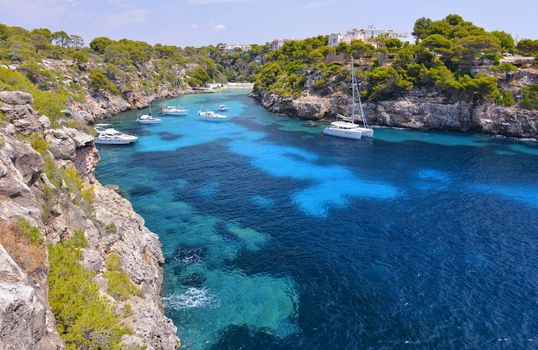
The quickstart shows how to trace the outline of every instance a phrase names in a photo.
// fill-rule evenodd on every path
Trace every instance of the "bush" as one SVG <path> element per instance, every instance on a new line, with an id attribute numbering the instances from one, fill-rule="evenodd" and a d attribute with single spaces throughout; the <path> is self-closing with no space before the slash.
<path id="1" fill-rule="evenodd" d="M 105 226 L 107 233 L 112 234 L 117 234 L 118 230 L 115 224 L 116 223 L 111 223 Z"/>
<path id="2" fill-rule="evenodd" d="M 41 213 L 41 217 L 45 225 L 48 221 L 50 217 L 54 203 L 55 198 L 59 197 L 58 196 L 58 191 L 59 190 L 55 189 L 50 188 L 52 187 L 46 186 L 43 191 L 44 204 L 43 205 Z"/>
<path id="3" fill-rule="evenodd" d="M 39 237 L 33 232 L 25 232 L 21 227 L 20 223 L 24 219 L 20 219 L 19 223 L 5 223 L 0 221 L 0 243 L 17 264 L 26 272 L 31 275 L 45 268 L 46 254 L 45 247 L 39 243 L 41 236 L 39 232 Z M 26 220 L 24 226 L 27 231 L 29 225 Z M 29 231 L 33 231 L 31 226 Z M 34 236 L 34 240 L 32 240 L 31 236 Z"/>
<path id="4" fill-rule="evenodd" d="M 80 239 L 80 230 L 72 239 L 49 246 L 49 256 L 50 272 L 48 277 L 49 287 L 49 303 L 57 321 L 57 330 L 64 340 L 68 349 L 121 349 L 121 336 L 132 333 L 130 329 L 120 326 L 119 320 L 115 310 L 106 299 L 99 295 L 99 287 L 93 280 L 95 272 L 84 269 L 80 262 L 82 255 L 80 248 L 84 245 L 84 240 Z"/>
<path id="5" fill-rule="evenodd" d="M 534 84 L 526 88 L 522 88 L 521 91 L 522 96 L 520 101 L 520 105 L 522 108 L 529 109 L 538 109 L 538 84 Z"/>
<path id="6" fill-rule="evenodd" d="M 44 241 L 40 231 L 37 227 L 33 226 L 24 218 L 19 218 L 18 223 L 20 231 L 20 232 L 34 244 L 39 245 L 43 243 Z"/>
<path id="7" fill-rule="evenodd" d="M 93 72 L 90 73 L 88 77 L 90 80 L 90 84 L 91 88 L 98 92 L 109 91 L 115 94 L 119 94 L 120 92 L 117 86 L 112 83 L 103 73 L 100 69 L 96 68 Z"/>
<path id="8" fill-rule="evenodd" d="M 513 65 L 509 63 L 503 63 L 498 66 L 493 67 L 492 69 L 497 72 L 507 73 L 510 72 L 516 71 L 518 70 L 517 66 Z"/>
<path id="9" fill-rule="evenodd" d="M 33 149 L 39 153 L 43 156 L 45 155 L 49 148 L 49 144 L 41 135 L 37 133 L 32 133 L 28 138 L 28 140 Z"/>
<path id="10" fill-rule="evenodd" d="M 108 281 L 108 293 L 119 301 L 124 301 L 132 295 L 142 296 L 140 290 L 132 283 L 129 275 L 123 270 L 119 256 L 113 252 L 107 257 L 106 264 L 107 272 L 105 272 L 104 276 Z"/>
<path id="11" fill-rule="evenodd" d="M 513 94 L 509 91 L 505 91 L 505 92 L 501 94 L 497 100 L 497 104 L 507 107 L 509 107 L 513 105 L 514 103 L 514 99 Z"/>

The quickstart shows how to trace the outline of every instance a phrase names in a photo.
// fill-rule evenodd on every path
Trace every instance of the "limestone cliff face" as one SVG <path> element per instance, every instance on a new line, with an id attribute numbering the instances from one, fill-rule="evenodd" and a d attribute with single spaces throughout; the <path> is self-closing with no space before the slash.
<path id="1" fill-rule="evenodd" d="M 175 349 L 179 347 L 176 328 L 170 320 L 164 316 L 160 295 L 163 271 L 160 266 L 164 261 L 158 237 L 144 226 L 144 220 L 134 212 L 129 202 L 114 191 L 99 184 L 93 174 L 99 156 L 91 136 L 73 128 L 52 129 L 47 118 L 39 115 L 30 107 L 31 95 L 15 92 L 0 92 L 0 109 L 9 121 L 0 121 L 0 218 L 3 223 L 24 218 L 31 224 L 39 228 L 47 242 L 53 244 L 71 236 L 77 228 L 84 230 L 89 246 L 83 249 L 83 266 L 96 272 L 95 280 L 101 288 L 101 294 L 106 295 L 107 280 L 103 277 L 106 257 L 113 252 L 118 254 L 123 268 L 141 292 L 141 296 L 133 295 L 121 302 L 108 298 L 120 312 L 129 304 L 133 311 L 125 314 L 122 323 L 133 330 L 133 334 L 124 336 L 122 340 L 124 344 L 146 345 L 148 349 Z M 56 330 L 54 317 L 48 304 L 47 285 L 48 266 L 45 260 L 39 273 L 30 273 L 19 266 L 4 248 L 0 247 L 0 349 L 61 349 L 65 347 Z M 79 205 L 68 191 L 62 191 L 52 200 L 45 195 L 45 187 L 56 188 L 47 175 L 45 157 L 53 160 L 55 166 L 59 168 L 74 167 L 87 185 L 93 185 L 95 199 L 89 208 Z M 32 148 L 25 137 L 36 132 L 48 141 L 49 149 L 41 154 Z M 115 224 L 116 230 L 106 229 L 111 223 Z M 58 186 L 63 189 L 67 184 L 62 182 Z M 48 204 L 46 219 L 43 210 Z"/>
<path id="2" fill-rule="evenodd" d="M 369 124 L 384 126 L 423 129 L 430 129 L 485 133 L 513 137 L 538 139 L 538 110 L 528 110 L 516 107 L 506 107 L 498 106 L 491 101 L 447 95 L 435 90 L 416 89 L 397 99 L 372 103 L 365 103 L 365 110 Z M 350 97 L 342 93 L 320 96 L 307 86 L 307 90 L 297 99 L 279 97 L 271 91 L 254 91 L 252 95 L 267 109 L 273 112 L 303 119 L 316 120 L 329 120 L 338 114 L 349 115 L 350 107 Z M 508 91 L 513 90 L 515 97 L 520 88 L 538 81 L 538 74 L 526 72 L 514 72 L 499 77 L 500 82 Z"/>

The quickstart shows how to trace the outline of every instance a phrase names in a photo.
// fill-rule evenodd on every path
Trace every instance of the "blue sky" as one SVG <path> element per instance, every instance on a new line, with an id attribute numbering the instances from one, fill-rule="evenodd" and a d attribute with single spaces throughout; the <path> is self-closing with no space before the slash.
<path id="1" fill-rule="evenodd" d="M 274 38 L 287 38 L 296 39 L 335 32 L 341 32 L 354 27 L 365 27 L 370 24 L 383 28 L 410 32 L 416 19 L 423 16 L 438 19 L 450 13 L 457 13 L 489 30 L 500 29 L 507 31 L 520 38 L 538 38 L 538 26 L 535 21 L 538 10 L 538 0 L 362 0 L 349 1 L 337 0 L 166 0 L 159 1 L 126 0 L 0 0 L 0 22 L 30 28 L 45 27 L 83 36 L 87 41 L 97 36 L 107 36 L 114 39 L 127 38 L 180 46 L 216 44 L 220 42 L 237 43 L 263 43 Z"/>

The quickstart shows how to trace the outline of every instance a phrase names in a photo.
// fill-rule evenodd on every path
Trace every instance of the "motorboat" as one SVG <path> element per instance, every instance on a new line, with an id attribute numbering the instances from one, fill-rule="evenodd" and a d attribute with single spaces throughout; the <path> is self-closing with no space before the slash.
<path id="1" fill-rule="evenodd" d="M 221 105 L 218 107 L 218 111 L 223 112 L 225 112 L 229 110 L 229 108 L 225 105 Z"/>
<path id="2" fill-rule="evenodd" d="M 369 128 L 367 122 L 362 104 L 360 93 L 355 73 L 353 55 L 351 58 L 352 82 L 352 106 L 351 121 L 336 121 L 332 123 L 324 129 L 323 133 L 327 135 L 345 138 L 356 139 L 360 139 L 363 137 L 373 138 L 374 130 Z M 360 116 L 364 127 L 355 124 L 355 104 L 356 96 L 358 96 L 360 111 Z M 350 119 L 340 116 L 343 120 Z"/>
<path id="3" fill-rule="evenodd" d="M 136 141 L 138 137 L 120 132 L 112 128 L 108 128 L 103 130 L 99 131 L 97 136 L 95 139 L 95 144 L 107 144 L 114 145 L 129 144 Z"/>
<path id="4" fill-rule="evenodd" d="M 178 106 L 174 107 L 175 106 L 161 106 L 160 109 L 161 115 L 178 116 L 184 116 L 188 114 L 189 110 L 185 108 L 182 108 Z"/>
<path id="5" fill-rule="evenodd" d="M 214 111 L 199 111 L 198 114 L 202 120 L 213 121 L 225 121 L 229 118 L 227 116 L 213 112 Z"/>
<path id="6" fill-rule="evenodd" d="M 137 123 L 144 124 L 156 124 L 161 123 L 161 119 L 157 118 L 152 117 L 154 116 L 149 115 L 145 114 L 147 115 L 142 115 L 140 116 L 136 119 Z"/>

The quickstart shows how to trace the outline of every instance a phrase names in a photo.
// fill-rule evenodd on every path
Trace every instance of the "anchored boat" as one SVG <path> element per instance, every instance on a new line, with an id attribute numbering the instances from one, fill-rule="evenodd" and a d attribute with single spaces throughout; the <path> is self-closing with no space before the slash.
<path id="1" fill-rule="evenodd" d="M 184 116 L 188 115 L 189 110 L 187 108 L 183 108 L 178 106 L 175 107 L 171 106 L 161 106 L 160 109 L 161 115 L 178 116 Z"/>
<path id="2" fill-rule="evenodd" d="M 214 111 L 199 111 L 198 114 L 202 120 L 211 121 L 225 121 L 229 118 L 227 116 L 213 112 Z"/>
<path id="3" fill-rule="evenodd" d="M 113 144 L 117 145 L 124 144 L 129 144 L 136 141 L 138 137 L 120 132 L 112 128 L 108 128 L 100 131 L 98 131 L 98 135 L 95 139 L 95 144 Z"/>
<path id="4" fill-rule="evenodd" d="M 369 128 L 366 119 L 363 108 L 358 85 L 355 73 L 353 56 L 351 56 L 352 84 L 352 105 L 351 122 L 341 121 L 332 122 L 329 126 L 324 129 L 324 134 L 332 136 L 354 139 L 360 139 L 363 137 L 373 138 L 373 129 Z M 355 123 L 355 105 L 356 95 L 358 95 L 360 110 L 360 116 L 364 127 L 361 127 Z M 338 116 L 342 119 L 348 119 L 342 116 Z"/>

